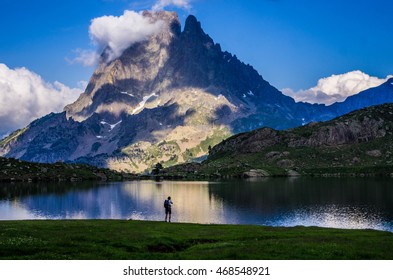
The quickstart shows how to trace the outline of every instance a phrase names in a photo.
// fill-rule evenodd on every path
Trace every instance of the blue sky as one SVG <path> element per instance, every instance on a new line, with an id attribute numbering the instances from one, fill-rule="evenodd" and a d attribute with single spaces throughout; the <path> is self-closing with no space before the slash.
<path id="1" fill-rule="evenodd" d="M 195 0 L 190 2 L 191 7 L 188 11 L 177 9 L 183 24 L 187 14 L 192 13 L 200 20 L 205 31 L 226 50 L 238 56 L 241 60 L 254 66 L 263 77 L 278 88 L 307 89 L 315 85 L 318 79 L 355 70 L 360 70 L 368 74 L 382 78 L 393 73 L 393 23 L 392 19 L 393 1 L 383 0 L 334 0 L 326 1 L 304 0 L 251 0 L 245 1 L 225 0 Z M 69 0 L 65 1 L 43 0 L 2 0 L 0 12 L 0 63 L 6 64 L 9 68 L 24 67 L 42 76 L 44 80 L 50 82 L 59 81 L 70 87 L 76 87 L 78 81 L 89 79 L 94 69 L 77 64 L 70 64 L 66 58 L 71 59 L 76 56 L 75 50 L 93 48 L 88 31 L 92 19 L 105 15 L 121 15 L 124 10 L 139 10 L 151 8 L 156 1 L 98 0 Z"/>

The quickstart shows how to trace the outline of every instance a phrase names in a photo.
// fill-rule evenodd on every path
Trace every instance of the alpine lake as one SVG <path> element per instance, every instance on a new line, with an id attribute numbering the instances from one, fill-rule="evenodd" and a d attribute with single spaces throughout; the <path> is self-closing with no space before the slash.
<path id="1" fill-rule="evenodd" d="M 165 216 L 163 202 L 170 195 L 173 201 L 172 222 L 183 223 L 218 224 L 247 224 L 290 227 L 299 225 L 338 228 L 363 229 L 373 229 L 393 232 L 393 178 L 317 178 L 295 177 L 293 178 L 270 178 L 254 180 L 212 181 L 142 181 L 108 182 L 42 183 L 0 183 L 0 220 L 53 219 L 122 219 L 163 221 Z"/>

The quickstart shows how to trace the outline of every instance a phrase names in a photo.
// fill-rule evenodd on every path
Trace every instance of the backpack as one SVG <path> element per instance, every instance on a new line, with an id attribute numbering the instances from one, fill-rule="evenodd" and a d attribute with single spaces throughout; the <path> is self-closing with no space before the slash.
<path id="1" fill-rule="evenodd" d="M 169 200 L 165 200 L 164 203 L 164 208 L 168 208 L 170 205 Z"/>

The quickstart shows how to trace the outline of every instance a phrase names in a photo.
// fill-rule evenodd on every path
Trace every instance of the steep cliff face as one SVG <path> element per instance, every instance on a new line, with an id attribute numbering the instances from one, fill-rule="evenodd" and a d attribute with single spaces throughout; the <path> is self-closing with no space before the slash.
<path id="1" fill-rule="evenodd" d="M 101 62 L 91 78 L 89 83 L 85 91 L 76 102 L 65 107 L 67 118 L 71 117 L 78 121 L 83 121 L 90 117 L 93 113 L 106 114 L 114 118 L 118 118 L 123 113 L 133 113 L 145 96 L 155 95 L 159 92 L 161 88 L 165 88 L 166 81 L 160 77 L 163 70 L 167 64 L 175 39 L 180 35 L 180 25 L 176 13 L 168 12 L 162 12 L 156 13 L 146 12 L 142 14 L 153 22 L 162 21 L 162 27 L 159 33 L 152 36 L 149 40 L 136 43 L 124 51 L 120 57 L 112 61 L 108 62 L 104 51 L 101 57 Z"/>

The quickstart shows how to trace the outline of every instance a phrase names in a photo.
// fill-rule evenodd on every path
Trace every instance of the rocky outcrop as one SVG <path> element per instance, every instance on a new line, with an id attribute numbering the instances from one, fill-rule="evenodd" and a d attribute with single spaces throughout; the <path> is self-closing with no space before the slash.
<path id="1" fill-rule="evenodd" d="M 234 136 L 224 141 L 212 149 L 209 156 L 213 158 L 217 155 L 229 153 L 256 153 L 279 144 L 290 148 L 305 147 L 335 147 L 343 145 L 349 145 L 368 142 L 393 134 L 393 104 L 386 104 L 354 112 L 324 123 L 313 123 L 300 127 L 283 131 L 278 131 L 268 128 L 264 128 Z M 267 160 L 278 160 L 288 155 L 288 152 L 270 151 L 265 156 Z M 376 157 L 381 156 L 381 152 L 378 150 L 367 151 L 367 154 Z M 291 167 L 292 162 L 280 160 L 282 167 Z"/>
<path id="2" fill-rule="evenodd" d="M 243 177 L 248 178 L 255 178 L 268 177 L 270 175 L 267 171 L 259 169 L 252 169 L 243 173 Z"/>

